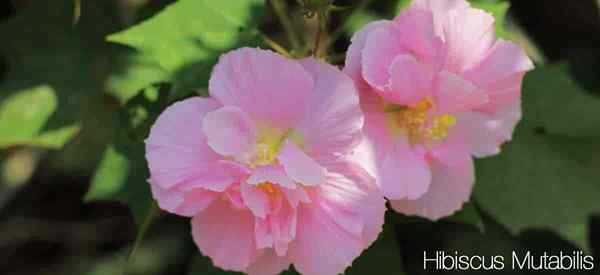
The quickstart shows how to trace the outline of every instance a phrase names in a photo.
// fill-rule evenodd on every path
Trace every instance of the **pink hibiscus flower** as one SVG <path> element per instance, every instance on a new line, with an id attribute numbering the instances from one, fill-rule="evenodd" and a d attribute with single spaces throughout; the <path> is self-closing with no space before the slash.
<path id="1" fill-rule="evenodd" d="M 494 18 L 486 12 L 472 8 L 465 0 L 416 0 L 393 21 L 377 21 L 367 25 L 353 37 L 347 57 L 344 71 L 354 79 L 360 91 L 362 108 L 365 113 L 365 140 L 358 150 L 357 159 L 374 175 L 384 194 L 398 212 L 435 219 L 449 215 L 461 208 L 463 203 L 469 199 L 474 182 L 473 157 L 482 157 L 498 154 L 501 144 L 511 139 L 512 132 L 521 116 L 520 101 L 521 82 L 526 72 L 534 65 L 519 46 L 495 37 Z"/>
<path id="2" fill-rule="evenodd" d="M 363 117 L 359 104 L 359 97 L 352 80 L 333 66 L 312 59 L 290 60 L 266 50 L 243 48 L 223 55 L 214 69 L 209 85 L 210 97 L 188 99 L 170 106 L 157 120 L 146 142 L 146 154 L 151 175 L 150 182 L 153 194 L 162 209 L 179 215 L 192 217 L 192 235 L 201 252 L 211 258 L 214 264 L 224 269 L 255 274 L 277 274 L 292 264 L 303 274 L 339 274 L 375 240 L 382 228 L 385 203 L 372 177 L 347 157 L 359 143 Z"/>

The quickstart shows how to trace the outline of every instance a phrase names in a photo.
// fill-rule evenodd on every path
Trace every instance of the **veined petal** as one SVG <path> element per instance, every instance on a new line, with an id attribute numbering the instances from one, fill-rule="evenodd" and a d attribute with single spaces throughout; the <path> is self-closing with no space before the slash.
<path id="1" fill-rule="evenodd" d="M 255 121 L 265 122 L 276 127 L 283 129 L 290 129 L 306 111 L 309 95 L 314 85 L 313 77 L 295 60 L 286 58 L 270 51 L 251 48 L 241 48 L 223 55 L 215 66 L 209 82 L 209 94 L 225 106 L 235 105 L 245 112 Z"/>
<path id="2" fill-rule="evenodd" d="M 397 211 L 409 215 L 415 215 L 435 220 L 448 216 L 459 210 L 465 202 L 469 200 L 474 182 L 474 176 L 473 161 L 470 159 L 460 164 L 453 166 L 448 166 L 438 162 L 432 163 L 432 172 L 433 176 L 431 185 L 427 193 L 420 198 L 415 200 L 391 200 L 391 205 Z"/>
<path id="3" fill-rule="evenodd" d="M 250 117 L 239 108 L 232 106 L 226 106 L 210 112 L 205 115 L 202 124 L 204 133 L 207 137 L 207 141 L 213 150 L 224 156 L 232 156 L 238 159 L 247 159 L 252 152 L 256 143 L 257 133 L 256 127 Z"/>
<path id="4" fill-rule="evenodd" d="M 311 186 L 318 185 L 324 182 L 325 178 L 326 169 L 306 154 L 296 145 L 290 141 L 286 141 L 281 150 L 277 158 L 283 166 L 288 176 L 296 182 L 306 186 Z"/>

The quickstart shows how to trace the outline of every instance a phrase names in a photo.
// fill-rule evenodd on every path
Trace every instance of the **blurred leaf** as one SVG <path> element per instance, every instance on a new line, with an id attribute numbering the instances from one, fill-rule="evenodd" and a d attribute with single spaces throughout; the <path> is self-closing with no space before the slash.
<path id="1" fill-rule="evenodd" d="M 86 194 L 84 200 L 86 201 L 90 201 L 109 198 L 117 194 L 124 184 L 130 171 L 130 164 L 128 158 L 120 152 L 115 149 L 114 145 L 110 145 L 106 150 L 91 182 L 89 191 Z"/>
<path id="2" fill-rule="evenodd" d="M 139 93 L 143 89 L 148 87 L 152 83 L 162 82 L 168 80 L 168 73 L 155 62 L 146 56 L 136 55 L 131 55 L 124 58 L 128 66 L 122 71 L 114 74 L 109 77 L 106 84 L 107 92 L 117 98 L 120 103 L 124 104 Z"/>
<path id="3" fill-rule="evenodd" d="M 133 50 L 105 42 L 104 37 L 119 28 L 117 10 L 112 1 L 87 1 L 81 7 L 81 18 L 73 27 L 74 0 L 61 0 L 56 1 L 34 1 L 25 9 L 0 24 L 0 35 L 5 38 L 0 45 L 0 54 L 7 71 L 0 84 L 0 103 L 2 116 L 0 140 L 1 146 L 20 144 L 59 148 L 65 145 L 64 150 L 52 154 L 50 163 L 58 168 L 73 171 L 88 171 L 96 165 L 110 138 L 116 120 L 113 110 L 119 106 L 107 93 L 126 99 L 143 87 L 154 82 L 156 77 L 145 74 L 134 81 L 117 81 L 121 74 L 141 75 L 138 71 L 147 71 L 146 67 L 128 65 Z"/>
<path id="4" fill-rule="evenodd" d="M 396 13 L 397 15 L 400 14 L 401 11 L 409 6 L 412 1 L 410 0 L 398 0 L 396 6 Z"/>
<path id="5" fill-rule="evenodd" d="M 351 34 L 353 34 L 359 30 L 364 26 L 369 23 L 376 20 L 381 19 L 378 15 L 375 14 L 368 10 L 363 9 L 363 10 L 358 11 L 353 13 L 352 14 L 348 20 L 347 24 L 344 26 L 346 27 L 345 31 Z"/>
<path id="6" fill-rule="evenodd" d="M 466 202 L 463 206 L 461 210 L 450 217 L 444 219 L 449 222 L 459 223 L 464 224 L 471 225 L 478 229 L 481 233 L 485 233 L 485 227 L 480 214 L 478 210 L 475 205 L 471 202 Z"/>
<path id="7" fill-rule="evenodd" d="M 197 255 L 193 259 L 188 271 L 187 275 L 241 275 L 242 273 L 227 271 L 221 269 L 214 266 L 209 258 L 204 256 L 197 252 Z"/>
<path id="8" fill-rule="evenodd" d="M 152 203 L 152 198 L 147 181 L 149 174 L 144 154 L 145 150 L 143 140 L 147 135 L 152 124 L 166 103 L 165 93 L 160 93 L 154 88 L 148 88 L 142 93 L 130 100 L 125 107 L 119 110 L 120 120 L 121 124 L 115 128 L 114 138 L 111 145 L 107 148 L 91 182 L 90 188 L 85 197 L 86 201 L 103 200 L 118 200 L 129 206 L 137 224 L 141 224 L 148 212 Z"/>
<path id="9" fill-rule="evenodd" d="M 585 248 L 587 235 L 586 222 L 590 214 L 600 212 L 600 205 L 597 200 L 600 196 L 600 160 L 596 157 L 600 149 L 600 145 L 597 141 L 600 136 L 600 99 L 580 89 L 570 77 L 566 66 L 558 66 L 537 69 L 526 76 L 523 89 L 523 102 L 524 118 L 516 130 L 513 141 L 504 146 L 502 153 L 498 156 L 477 161 L 477 183 L 475 187 L 475 197 L 480 206 L 513 231 L 520 231 L 526 228 L 535 227 L 549 228 L 555 230 L 568 239 Z"/>
<path id="10" fill-rule="evenodd" d="M 57 100 L 54 91 L 49 87 L 44 85 L 30 88 L 19 93 L 13 95 L 1 102 L 0 109 L 0 143 L 0 148 L 12 145 L 23 145 L 25 144 L 51 148 L 59 148 L 63 146 L 65 142 L 78 132 L 79 126 L 75 125 L 62 127 L 58 129 L 46 130 L 43 129 L 46 122 L 55 110 L 57 105 Z"/>
<path id="11" fill-rule="evenodd" d="M 168 72 L 169 79 L 173 82 L 173 97 L 177 98 L 192 94 L 196 89 L 206 87 L 211 70 L 220 55 L 231 49 L 247 45 L 255 45 L 258 35 L 255 27 L 264 4 L 262 0 L 223 0 L 219 1 L 205 0 L 181 0 L 170 5 L 158 14 L 143 22 L 124 31 L 107 36 L 109 41 L 120 43 L 134 47 L 142 54 L 155 61 L 164 71 Z"/>
<path id="12" fill-rule="evenodd" d="M 507 12 L 509 7 L 510 7 L 510 3 L 504 1 L 494 0 L 472 0 L 471 3 L 472 7 L 484 10 L 490 13 L 494 16 L 495 20 L 495 24 L 496 34 L 498 37 L 505 38 L 507 37 L 507 32 L 505 28 L 505 21 Z"/>
<path id="13" fill-rule="evenodd" d="M 344 274 L 351 275 L 378 274 L 389 274 L 400 275 L 405 274 L 399 247 L 396 238 L 396 234 L 393 222 L 393 215 L 390 211 L 386 216 L 386 221 L 383 230 L 379 237 L 372 246 L 362 253 L 346 271 Z"/>

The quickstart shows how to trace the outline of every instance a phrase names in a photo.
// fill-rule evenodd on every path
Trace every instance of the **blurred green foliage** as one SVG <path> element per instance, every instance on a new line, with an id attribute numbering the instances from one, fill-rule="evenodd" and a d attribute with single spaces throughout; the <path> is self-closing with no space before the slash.
<path id="1" fill-rule="evenodd" d="M 92 174 L 85 201 L 118 200 L 129 206 L 138 225 L 148 214 L 152 200 L 148 184 L 143 141 L 156 117 L 173 101 L 205 91 L 212 67 L 222 53 L 237 47 L 260 45 L 263 34 L 259 29 L 266 7 L 262 0 L 179 0 L 129 28 L 120 20 L 117 7 L 111 1 L 82 1 L 80 18 L 73 26 L 73 0 L 34 1 L 29 8 L 0 24 L 0 32 L 7 38 L 0 45 L 0 53 L 6 62 L 7 72 L 0 81 L 0 148 L 28 145 L 61 150 L 51 152 L 50 161 L 55 169 Z M 435 223 L 388 213 L 384 233 L 348 270 L 346 274 L 427 274 L 415 264 L 421 255 L 414 251 L 441 248 L 484 254 L 501 254 L 516 249 L 540 247 L 539 243 L 560 245 L 565 248 L 588 247 L 587 217 L 600 211 L 600 163 L 596 157 L 600 151 L 600 99 L 578 85 L 571 77 L 567 66 L 539 67 L 526 77 L 523 90 L 524 119 L 515 132 L 514 140 L 505 146 L 499 156 L 477 161 L 477 181 L 472 202 L 454 216 Z M 130 269 L 132 274 L 158 274 L 178 255 L 176 251 L 190 243 L 189 232 L 181 230 L 163 238 L 152 238 L 141 246 Z M 89 261 L 81 274 L 118 274 L 127 263 L 128 247 L 113 257 Z M 505 23 L 508 1 L 474 0 L 472 4 L 493 14 L 498 22 L 496 31 L 501 38 L 513 38 Z M 347 18 L 344 30 L 348 37 L 370 21 L 393 17 L 392 10 L 385 14 L 373 9 L 359 9 Z M 213 267 L 209 259 L 196 253 L 188 274 L 232 274 Z M 406 0 L 391 1 L 398 10 L 406 5 Z M 530 228 L 544 228 L 552 231 L 535 234 Z"/>

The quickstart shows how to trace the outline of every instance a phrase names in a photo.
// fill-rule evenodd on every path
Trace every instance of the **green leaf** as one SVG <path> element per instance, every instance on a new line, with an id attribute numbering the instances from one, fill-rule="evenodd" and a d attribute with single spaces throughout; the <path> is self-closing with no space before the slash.
<path id="1" fill-rule="evenodd" d="M 450 217 L 446 218 L 445 221 L 451 222 L 465 224 L 473 226 L 478 229 L 481 233 L 485 233 L 485 226 L 482 220 L 482 218 L 476 206 L 472 202 L 468 202 L 463 205 L 461 210 Z"/>
<path id="2" fill-rule="evenodd" d="M 587 219 L 590 214 L 600 212 L 600 205 L 597 200 L 600 196 L 600 160 L 596 157 L 600 149 L 600 145 L 597 141 L 600 136 L 600 99 L 581 89 L 570 77 L 566 65 L 537 69 L 526 76 L 523 89 L 523 104 L 524 118 L 516 130 L 513 141 L 504 146 L 502 153 L 498 156 L 477 161 L 477 183 L 475 187 L 475 197 L 481 207 L 515 232 L 532 227 L 550 228 L 558 232 L 564 237 L 582 247 L 586 247 L 587 229 Z"/>
<path id="3" fill-rule="evenodd" d="M 350 268 L 348 268 L 344 274 L 352 275 L 375 274 L 389 274 L 400 275 L 405 274 L 403 267 L 402 259 L 396 236 L 396 234 L 393 222 L 393 215 L 391 212 L 386 215 L 386 222 L 382 232 L 376 242 L 359 257 L 354 262 Z"/>
<path id="4" fill-rule="evenodd" d="M 114 128 L 115 133 L 111 144 L 107 148 L 91 182 L 90 188 L 85 197 L 85 201 L 104 200 L 117 200 L 129 206 L 137 224 L 141 224 L 148 213 L 153 202 L 148 182 L 149 174 L 144 154 L 145 150 L 143 140 L 147 135 L 151 125 L 166 104 L 166 97 L 164 93 L 160 93 L 154 88 L 148 88 L 144 92 L 131 99 L 125 107 L 118 112 L 121 124 Z"/>
<path id="5" fill-rule="evenodd" d="M 135 84 L 116 81 L 112 85 L 109 80 L 124 74 L 148 70 L 139 66 L 128 67 L 133 50 L 105 42 L 104 37 L 118 28 L 117 9 L 110 1 L 92 1 L 84 3 L 81 7 L 82 16 L 74 27 L 73 22 L 74 0 L 61 0 L 59 1 L 35 1 L 25 9 L 0 24 L 0 34 L 4 37 L 11 37 L 0 42 L 0 55 L 6 66 L 7 71 L 0 83 L 0 102 L 2 117 L 2 127 L 1 147 L 19 144 L 59 148 L 74 137 L 73 142 L 66 144 L 69 149 L 58 154 L 66 158 L 57 162 L 61 166 L 71 166 L 85 168 L 93 167 L 107 142 L 108 130 L 114 125 L 113 120 L 111 99 L 105 95 L 110 94 L 124 98 L 155 81 L 155 76 L 138 77 Z M 74 161 L 66 161 L 73 156 Z"/>
<path id="6" fill-rule="evenodd" d="M 506 14 L 510 6 L 508 2 L 496 0 L 472 0 L 471 3 L 472 7 L 484 10 L 490 13 L 494 16 L 495 20 L 495 24 L 496 34 L 498 37 L 505 38 L 507 37 L 507 32 L 505 28 L 505 24 Z"/>
<path id="7" fill-rule="evenodd" d="M 198 254 L 194 257 L 188 270 L 187 275 L 241 275 L 242 273 L 226 271 L 223 270 L 214 266 L 209 258 L 202 255 L 198 252 Z"/>
<path id="8" fill-rule="evenodd" d="M 51 148 L 59 148 L 63 146 L 65 142 L 78 132 L 79 126 L 75 125 L 62 127 L 57 129 L 45 129 L 44 126 L 55 110 L 57 106 L 57 100 L 54 90 L 50 87 L 43 85 L 42 86 L 32 87 L 17 94 L 12 95 L 1 102 L 0 109 L 0 132 L 3 133 L 0 137 L 0 148 L 13 145 L 32 145 Z"/>
<path id="9" fill-rule="evenodd" d="M 191 94 L 197 89 L 206 87 L 211 70 L 220 55 L 231 49 L 256 44 L 258 33 L 255 27 L 262 11 L 264 4 L 263 0 L 223 0 L 219 1 L 205 0 L 180 0 L 166 8 L 155 16 L 135 26 L 121 32 L 108 36 L 108 40 L 134 47 L 143 55 L 155 61 L 168 75 L 169 80 L 174 83 L 172 92 L 176 98 Z"/>
<path id="10" fill-rule="evenodd" d="M 348 20 L 347 24 L 345 25 L 345 29 L 348 33 L 353 34 L 359 30 L 364 26 L 369 23 L 376 20 L 380 19 L 378 15 L 375 14 L 368 10 L 359 10 L 361 11 L 354 12 L 350 17 Z"/>
<path id="11" fill-rule="evenodd" d="M 90 188 L 84 197 L 84 201 L 92 201 L 94 200 L 110 198 L 117 195 L 126 182 L 128 174 L 130 173 L 130 162 L 127 156 L 117 150 L 114 145 L 110 145 L 106 150 L 90 184 Z"/>

